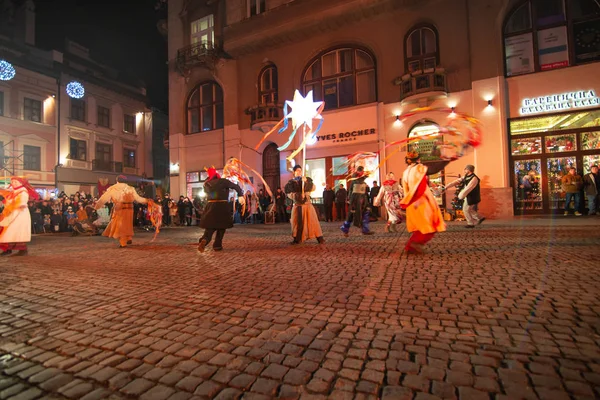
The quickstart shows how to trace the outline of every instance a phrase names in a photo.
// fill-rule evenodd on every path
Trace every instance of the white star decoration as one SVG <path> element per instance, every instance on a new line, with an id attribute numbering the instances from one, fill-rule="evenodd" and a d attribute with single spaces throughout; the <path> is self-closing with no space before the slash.
<path id="1" fill-rule="evenodd" d="M 286 116 L 292 119 L 292 127 L 295 129 L 305 124 L 312 130 L 312 123 L 313 119 L 323 119 L 318 109 L 323 103 L 322 101 L 314 102 L 313 99 L 313 94 L 312 90 L 308 93 L 306 97 L 303 97 L 297 89 L 294 95 L 293 101 L 286 101 L 293 110 Z"/>

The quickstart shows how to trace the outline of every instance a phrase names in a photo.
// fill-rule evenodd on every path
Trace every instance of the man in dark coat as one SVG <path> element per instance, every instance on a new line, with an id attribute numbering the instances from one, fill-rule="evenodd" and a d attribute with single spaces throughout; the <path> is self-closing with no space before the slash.
<path id="1" fill-rule="evenodd" d="M 364 173 L 364 168 L 359 165 L 349 181 L 349 193 L 350 203 L 348 217 L 344 223 L 340 228 L 344 236 L 348 236 L 350 227 L 353 223 L 356 227 L 360 227 L 364 235 L 370 235 L 374 233 L 369 228 L 369 216 L 370 212 L 369 201 L 369 190 L 365 181 L 368 175 Z"/>
<path id="2" fill-rule="evenodd" d="M 240 203 L 244 203 L 243 191 L 239 186 L 226 179 L 221 178 L 214 168 L 208 168 L 208 179 L 204 184 L 204 191 L 207 196 L 207 202 L 203 216 L 200 222 L 200 227 L 205 229 L 204 235 L 199 239 L 198 251 L 202 253 L 211 240 L 216 231 L 216 237 L 213 246 L 213 251 L 218 251 L 222 250 L 222 240 L 225 234 L 225 230 L 233 227 L 232 205 L 228 203 L 229 194 L 229 190 L 235 190 L 238 194 Z"/>
<path id="3" fill-rule="evenodd" d="M 340 184 L 335 196 L 336 207 L 337 215 L 337 221 L 344 221 L 346 218 L 346 210 L 347 194 L 347 190 L 345 189 L 343 184 Z"/>
<path id="4" fill-rule="evenodd" d="M 333 205 L 335 196 L 335 192 L 329 187 L 331 186 L 327 184 L 326 187 L 323 192 L 323 201 L 325 210 L 325 214 L 326 222 L 332 222 L 333 220 Z"/>

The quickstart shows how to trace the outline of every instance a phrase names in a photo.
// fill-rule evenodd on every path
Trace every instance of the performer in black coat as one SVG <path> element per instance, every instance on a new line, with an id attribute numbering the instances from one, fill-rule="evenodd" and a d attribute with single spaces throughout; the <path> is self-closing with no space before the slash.
<path id="1" fill-rule="evenodd" d="M 369 190 L 365 181 L 368 176 L 364 171 L 364 167 L 359 165 L 348 182 L 350 203 L 348 217 L 340 229 L 347 238 L 352 223 L 355 227 L 360 227 L 363 235 L 370 235 L 374 233 L 369 228 L 370 205 L 369 207 Z"/>
<path id="2" fill-rule="evenodd" d="M 221 178 L 214 168 L 208 168 L 208 179 L 204 185 L 204 190 L 207 196 L 208 201 L 206 206 L 200 223 L 200 227 L 205 229 L 204 235 L 199 239 L 198 251 L 202 253 L 211 240 L 216 231 L 216 237 L 213 246 L 213 250 L 218 251 L 222 250 L 222 240 L 225 234 L 225 230 L 233 227 L 233 206 L 228 202 L 229 194 L 229 190 L 235 190 L 238 194 L 240 203 L 244 204 L 243 190 L 237 185 L 226 179 Z"/>

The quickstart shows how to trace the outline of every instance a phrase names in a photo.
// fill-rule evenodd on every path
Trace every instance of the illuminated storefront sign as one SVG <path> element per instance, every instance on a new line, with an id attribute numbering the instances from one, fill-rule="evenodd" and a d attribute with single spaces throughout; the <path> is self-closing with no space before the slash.
<path id="1" fill-rule="evenodd" d="M 375 135 L 377 130 L 374 127 L 369 129 L 363 129 L 344 132 L 329 134 L 317 134 L 317 143 L 329 141 L 334 143 L 343 142 L 347 142 L 356 141 L 359 137 Z"/>
<path id="2" fill-rule="evenodd" d="M 533 98 L 527 98 L 522 101 L 522 106 L 520 109 L 520 115 L 528 115 L 542 113 L 555 112 L 588 107 L 599 106 L 600 104 L 600 99 L 593 90 L 586 90 L 582 91 L 570 92 L 559 94 L 555 94 Z"/>

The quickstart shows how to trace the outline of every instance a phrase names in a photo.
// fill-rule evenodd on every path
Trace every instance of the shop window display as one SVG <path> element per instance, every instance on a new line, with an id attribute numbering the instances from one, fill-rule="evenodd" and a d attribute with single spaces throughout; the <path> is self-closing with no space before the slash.
<path id="1" fill-rule="evenodd" d="M 596 165 L 600 166 L 600 154 L 596 154 L 594 155 L 584 155 L 583 158 L 583 165 L 584 169 L 583 173 L 586 174 L 592 171 L 590 169 L 592 165 Z"/>
<path id="2" fill-rule="evenodd" d="M 565 194 L 562 189 L 561 182 L 562 177 L 568 173 L 568 168 L 573 167 L 577 168 L 576 157 L 572 156 L 573 157 L 548 158 L 546 162 L 548 182 L 549 202 L 549 206 L 551 210 L 564 209 L 565 207 Z"/>
<path id="3" fill-rule="evenodd" d="M 519 160 L 514 162 L 514 187 L 518 189 L 515 192 L 515 206 L 516 210 L 542 210 L 543 206 L 542 199 L 541 174 L 541 159 L 531 159 L 529 160 Z"/>
<path id="4" fill-rule="evenodd" d="M 598 132 L 587 132 L 581 133 L 581 150 L 600 150 L 600 131 Z"/>
<path id="5" fill-rule="evenodd" d="M 541 154 L 542 152 L 541 137 L 535 137 L 531 138 L 523 138 L 519 139 L 511 140 L 511 152 L 513 156 L 535 154 Z"/>
<path id="6" fill-rule="evenodd" d="M 566 134 L 562 135 L 548 136 L 545 139 L 545 149 L 547 153 L 567 152 L 572 151 L 576 151 L 577 147 L 576 134 Z"/>

